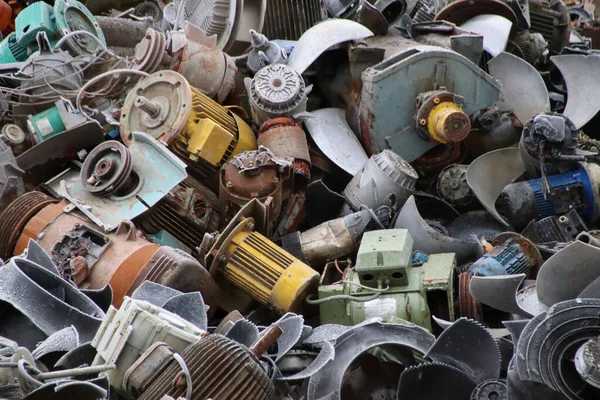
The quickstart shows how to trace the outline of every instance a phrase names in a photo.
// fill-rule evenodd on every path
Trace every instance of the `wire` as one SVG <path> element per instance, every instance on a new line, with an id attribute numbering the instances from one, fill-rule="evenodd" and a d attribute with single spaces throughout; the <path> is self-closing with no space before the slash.
<path id="1" fill-rule="evenodd" d="M 336 295 L 321 299 L 314 299 L 310 298 L 315 295 L 307 297 L 305 301 L 309 304 L 313 305 L 317 305 L 326 303 L 331 301 L 346 300 L 362 303 L 368 302 L 374 300 L 378 298 L 386 291 L 390 289 L 389 283 L 383 290 L 381 287 L 381 283 L 378 284 L 378 289 L 367 287 L 362 285 L 347 281 L 341 281 L 341 283 L 347 283 L 356 285 L 369 290 L 376 292 L 371 296 L 364 296 L 357 297 L 350 295 Z"/>
<path id="2" fill-rule="evenodd" d="M 83 30 L 76 30 L 78 31 L 74 31 L 70 32 L 61 38 L 54 46 L 54 48 L 59 48 L 69 39 L 76 35 L 80 35 L 83 34 L 87 35 L 95 40 L 102 49 L 106 50 L 107 48 L 105 44 L 100 41 L 100 39 L 90 32 Z"/>
<path id="3" fill-rule="evenodd" d="M 82 111 L 82 114 L 89 120 L 93 120 L 87 113 L 83 112 L 81 101 L 82 96 L 90 86 L 107 77 L 112 76 L 115 74 L 129 74 L 136 75 L 144 77 L 148 77 L 150 75 L 147 73 L 142 71 L 127 69 L 115 69 L 103 73 L 95 77 L 90 80 L 80 88 L 79 92 L 76 98 L 76 105 L 78 110 Z"/>
<path id="4" fill-rule="evenodd" d="M 367 210 L 373 219 L 381 228 L 382 229 L 386 229 L 386 228 L 379 220 L 379 219 L 373 210 L 367 206 L 361 203 L 360 210 L 366 209 L 364 210 Z"/>
<path id="5" fill-rule="evenodd" d="M 344 273 L 340 268 L 338 264 L 338 263 L 337 259 L 334 259 L 334 264 L 338 272 L 339 272 L 343 277 Z"/>
<path id="6" fill-rule="evenodd" d="M 181 356 L 177 353 L 173 353 L 173 357 L 177 362 L 180 366 L 185 376 L 186 382 L 186 395 L 185 399 L 187 400 L 191 400 L 192 392 L 193 392 L 191 375 L 189 370 L 185 362 Z"/>

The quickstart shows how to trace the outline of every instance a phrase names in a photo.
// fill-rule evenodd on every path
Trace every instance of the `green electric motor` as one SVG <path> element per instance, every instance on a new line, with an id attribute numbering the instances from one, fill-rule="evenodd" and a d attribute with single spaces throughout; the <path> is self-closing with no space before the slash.
<path id="1" fill-rule="evenodd" d="M 435 254 L 429 255 L 428 261 L 420 265 L 413 265 L 412 260 L 413 240 L 408 231 L 404 229 L 370 231 L 363 235 L 357 257 L 357 265 L 346 270 L 342 278 L 331 263 L 324 270 L 318 292 L 319 300 L 313 302 L 319 303 L 321 323 L 333 323 L 345 325 L 354 325 L 372 317 L 398 317 L 431 330 L 431 320 L 432 310 L 437 317 L 450 320 L 454 320 L 453 279 L 456 257 L 454 253 Z"/>
<path id="2" fill-rule="evenodd" d="M 86 122 L 86 118 L 80 114 L 78 114 L 73 106 L 69 101 L 63 100 L 58 100 L 54 106 L 40 113 L 33 115 L 29 115 L 27 121 L 27 127 L 30 133 L 35 136 L 38 142 L 42 142 L 65 131 L 72 129 Z"/>
<path id="3" fill-rule="evenodd" d="M 24 61 L 33 53 L 38 50 L 37 37 L 38 33 L 45 33 L 52 47 L 60 40 L 68 35 L 62 48 L 69 51 L 72 56 L 93 54 L 101 47 L 106 47 L 105 38 L 95 18 L 83 4 L 76 0 L 55 0 L 54 7 L 42 1 L 34 2 L 22 10 L 15 19 L 15 31 L 5 38 L 0 44 L 0 63 L 11 63 Z M 75 31 L 84 31 L 88 34 L 69 35 Z"/>

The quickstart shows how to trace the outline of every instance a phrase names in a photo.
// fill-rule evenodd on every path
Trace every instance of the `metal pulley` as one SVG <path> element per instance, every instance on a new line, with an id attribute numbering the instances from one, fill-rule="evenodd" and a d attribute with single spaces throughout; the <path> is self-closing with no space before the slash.
<path id="1" fill-rule="evenodd" d="M 81 181 L 85 190 L 99 196 L 105 196 L 113 194 L 125 187 L 130 181 L 130 177 L 133 170 L 133 166 L 129 149 L 117 141 L 106 141 L 92 150 L 86 159 L 81 169 Z"/>

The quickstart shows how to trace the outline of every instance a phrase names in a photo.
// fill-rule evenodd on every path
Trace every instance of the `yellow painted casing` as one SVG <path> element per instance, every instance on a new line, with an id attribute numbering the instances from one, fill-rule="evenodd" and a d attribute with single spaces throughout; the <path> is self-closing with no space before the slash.
<path id="1" fill-rule="evenodd" d="M 222 271 L 226 279 L 262 304 L 269 305 L 282 315 L 290 311 L 294 312 L 300 309 L 303 301 L 309 293 L 316 292 L 319 276 L 317 272 L 288 253 L 258 232 L 241 231 L 234 235 L 228 245 L 228 260 Z"/>
<path id="2" fill-rule="evenodd" d="M 450 142 L 444 133 L 444 126 L 447 119 L 453 114 L 457 112 L 463 113 L 463 110 L 457 104 L 450 102 L 442 102 L 434 107 L 428 115 L 427 126 L 430 136 L 437 142 L 445 144 Z"/>

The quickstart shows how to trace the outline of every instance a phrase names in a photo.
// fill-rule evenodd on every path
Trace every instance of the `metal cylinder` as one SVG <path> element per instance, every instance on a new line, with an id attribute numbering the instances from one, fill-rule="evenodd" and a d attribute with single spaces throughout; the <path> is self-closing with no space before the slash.
<path id="1" fill-rule="evenodd" d="M 471 127 L 469 118 L 463 111 L 462 109 L 453 103 L 445 102 L 447 103 L 442 103 L 432 109 L 427 122 L 428 128 L 434 139 L 439 136 L 448 142 L 457 142 L 462 140 L 467 137 Z"/>
<path id="2" fill-rule="evenodd" d="M 240 344 L 221 335 L 212 334 L 186 348 L 181 354 L 182 358 L 192 382 L 192 393 L 189 400 L 202 400 L 206 399 L 233 400 L 243 399 L 264 400 L 273 398 L 275 391 L 273 384 L 265 371 L 250 351 Z M 159 399 L 164 395 L 169 395 L 175 398 L 185 396 L 187 389 L 185 375 L 179 363 L 173 359 L 165 369 L 139 398 L 139 400 L 152 400 Z"/>
<path id="3" fill-rule="evenodd" d="M 151 20 L 137 21 L 127 18 L 115 18 L 111 17 L 95 16 L 95 18 L 105 37 L 107 46 L 134 47 L 143 40 L 147 30 L 152 26 Z"/>
<path id="4" fill-rule="evenodd" d="M 574 361 L 576 370 L 584 381 L 597 388 L 600 388 L 600 337 L 595 337 L 586 341 L 576 352 Z"/>
<path id="5" fill-rule="evenodd" d="M 364 167 L 359 171 L 345 188 L 343 194 L 353 210 L 359 211 L 362 205 L 372 209 L 376 209 L 385 204 L 399 210 L 414 190 L 418 175 L 411 165 L 391 150 L 384 150 L 383 152 L 373 155 Z"/>
<path id="6" fill-rule="evenodd" d="M 302 34 L 311 27 L 327 18 L 327 10 L 325 6 L 325 2 L 321 0 L 269 0 L 267 8 L 264 27 L 262 32 L 270 39 L 290 40 L 294 41 L 299 39 Z"/>
<path id="7" fill-rule="evenodd" d="M 257 144 L 268 148 L 278 158 L 293 160 L 294 165 L 293 169 L 295 174 L 303 176 L 308 179 L 310 178 L 310 155 L 306 135 L 300 124 L 289 118 L 282 117 L 267 121 L 260 128 Z"/>

